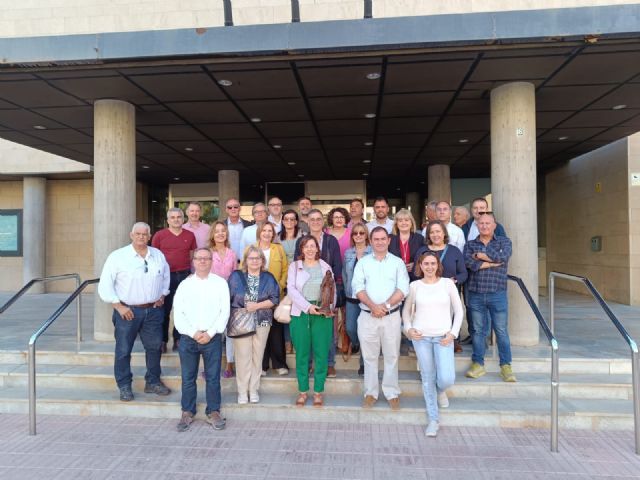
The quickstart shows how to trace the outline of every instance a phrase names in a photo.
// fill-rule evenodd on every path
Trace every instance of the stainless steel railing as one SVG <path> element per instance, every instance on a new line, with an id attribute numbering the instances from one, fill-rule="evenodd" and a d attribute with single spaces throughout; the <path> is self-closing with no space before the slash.
<path id="1" fill-rule="evenodd" d="M 28 377 L 29 399 L 29 435 L 36 435 L 36 343 L 38 339 L 54 322 L 81 293 L 88 285 L 98 283 L 99 279 L 91 279 L 83 282 L 42 325 L 29 339 L 28 348 Z M 81 325 L 79 322 L 78 329 L 81 330 Z M 78 305 L 80 302 L 80 298 L 78 298 Z"/>
<path id="2" fill-rule="evenodd" d="M 551 331 L 554 332 L 555 324 L 555 278 L 560 278 L 583 283 L 594 298 L 604 311 L 630 348 L 631 352 L 633 401 L 634 415 L 635 447 L 635 453 L 640 456 L 640 356 L 637 344 L 611 310 L 606 302 L 598 291 L 589 279 L 581 276 L 552 271 L 549 274 L 549 279 L 548 286 L 549 290 L 550 320 Z"/>
<path id="3" fill-rule="evenodd" d="M 550 410 L 551 426 L 551 452 L 558 452 L 558 418 L 559 414 L 558 410 L 559 396 L 559 345 L 553 333 L 553 329 L 549 327 L 532 297 L 521 278 L 512 275 L 508 275 L 508 279 L 516 283 L 522 292 L 526 300 L 533 312 L 551 347 L 551 406 Z"/>
<path id="4" fill-rule="evenodd" d="M 81 279 L 80 274 L 74 273 L 65 274 L 32 279 L 26 284 L 3 305 L 0 309 L 0 314 L 4 313 L 10 307 L 32 287 L 35 283 L 43 283 L 74 278 L 76 279 L 76 287 L 80 287 Z M 79 298 L 76 305 L 77 325 L 77 332 L 76 337 L 79 344 L 82 340 L 81 318 L 82 312 L 81 299 Z"/>

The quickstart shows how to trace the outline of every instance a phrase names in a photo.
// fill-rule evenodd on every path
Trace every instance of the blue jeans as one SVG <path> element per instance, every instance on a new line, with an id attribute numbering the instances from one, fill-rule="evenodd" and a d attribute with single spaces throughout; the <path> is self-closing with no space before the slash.
<path id="1" fill-rule="evenodd" d="M 346 318 L 345 327 L 350 340 L 353 346 L 360 346 L 358 335 L 357 333 L 358 329 L 358 318 L 361 311 L 359 303 L 353 303 L 347 300 L 346 305 Z M 360 355 L 360 366 L 363 366 L 363 357 L 361 352 Z"/>
<path id="2" fill-rule="evenodd" d="M 161 369 L 160 365 L 163 316 L 164 311 L 162 307 L 154 308 L 144 308 L 130 307 L 135 317 L 130 321 L 124 320 L 117 311 L 113 309 L 112 320 L 114 327 L 115 347 L 114 374 L 118 388 L 131 387 L 132 375 L 130 363 L 131 359 L 131 352 L 137 336 L 140 335 L 140 339 L 144 347 L 147 371 L 145 377 L 146 384 L 156 385 L 160 382 Z"/>
<path id="3" fill-rule="evenodd" d="M 191 272 L 188 270 L 183 271 L 173 272 L 170 273 L 170 287 L 169 285 L 170 292 L 164 299 L 164 309 L 163 336 L 162 342 L 168 342 L 169 334 L 170 316 L 173 305 L 174 296 L 180 283 L 189 276 Z M 180 338 L 180 334 L 174 326 L 173 333 L 173 337 L 174 341 Z"/>
<path id="4" fill-rule="evenodd" d="M 181 363 L 182 387 L 181 407 L 183 412 L 190 412 L 195 415 L 196 411 L 197 387 L 196 382 L 198 374 L 198 370 L 201 354 L 203 358 L 206 386 L 206 414 L 220 411 L 221 401 L 221 390 L 220 379 L 222 348 L 222 334 L 217 334 L 206 344 L 200 344 L 187 335 L 181 335 L 178 349 Z"/>
<path id="5" fill-rule="evenodd" d="M 499 355 L 500 365 L 511 364 L 512 359 L 508 329 L 508 303 L 506 290 L 492 293 L 477 293 L 467 290 L 468 305 L 467 314 L 474 327 L 472 339 L 473 350 L 472 355 L 472 361 L 484 366 L 484 358 L 486 347 L 485 339 L 490 334 L 490 327 L 495 331 Z"/>
<path id="6" fill-rule="evenodd" d="M 443 336 L 427 337 L 418 340 L 412 340 L 416 354 L 420 371 L 424 396 L 427 409 L 428 420 L 433 421 L 439 421 L 439 416 L 437 400 L 437 393 L 442 392 L 454 384 L 455 375 L 454 345 L 452 341 L 447 347 L 443 346 L 439 343 Z"/>

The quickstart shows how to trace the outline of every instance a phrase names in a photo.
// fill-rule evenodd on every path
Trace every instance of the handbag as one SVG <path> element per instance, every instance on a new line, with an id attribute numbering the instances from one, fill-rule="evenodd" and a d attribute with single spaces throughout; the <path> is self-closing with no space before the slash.
<path id="1" fill-rule="evenodd" d="M 292 299 L 286 294 L 275 309 L 274 314 L 274 319 L 280 323 L 285 324 L 290 324 L 291 320 Z"/>
<path id="2" fill-rule="evenodd" d="M 245 308 L 237 308 L 232 310 L 227 326 L 227 337 L 236 338 L 254 335 L 256 332 L 256 324 L 254 312 L 250 312 Z"/>

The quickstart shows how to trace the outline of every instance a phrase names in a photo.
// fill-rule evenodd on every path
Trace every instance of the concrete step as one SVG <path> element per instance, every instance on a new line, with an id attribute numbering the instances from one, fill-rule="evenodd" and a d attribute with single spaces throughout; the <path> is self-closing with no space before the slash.
<path id="1" fill-rule="evenodd" d="M 392 412 L 382 397 L 372 409 L 366 410 L 361 408 L 362 397 L 358 395 L 325 395 L 325 406 L 316 409 L 309 404 L 303 408 L 293 406 L 295 395 L 262 393 L 260 404 L 254 405 L 237 405 L 235 393 L 223 392 L 222 413 L 231 421 L 282 421 L 405 424 L 424 424 L 426 420 L 424 400 L 420 397 L 402 397 L 400 411 Z M 143 393 L 135 388 L 135 401 L 127 403 L 120 402 L 116 391 L 105 392 L 82 388 L 38 388 L 37 414 L 117 416 L 161 418 L 178 419 L 180 415 L 180 394 L 176 390 L 166 397 Z M 444 426 L 473 426 L 527 428 L 548 428 L 550 420 L 548 399 L 527 397 L 523 398 L 487 399 L 452 398 L 449 409 L 441 409 L 441 421 Z M 599 430 L 633 430 L 633 418 L 631 401 L 623 400 L 560 399 L 560 428 Z M 28 403 L 24 387 L 7 387 L 0 389 L 0 413 L 28 413 Z M 201 418 L 204 411 L 203 389 L 199 389 L 198 411 Z"/>
<path id="2" fill-rule="evenodd" d="M 560 374 L 631 374 L 631 361 L 627 358 L 564 358 L 560 357 Z M 37 365 L 49 364 L 113 366 L 114 353 L 110 351 L 100 352 L 46 351 L 37 351 Z M 512 364 L 515 373 L 550 373 L 551 367 L 550 357 L 514 357 Z M 0 364 L 27 364 L 27 351 L 0 351 Z M 359 366 L 359 355 L 354 355 L 346 363 L 340 355 L 336 355 L 336 370 L 357 370 Z M 456 371 L 462 375 L 470 365 L 470 349 L 464 353 L 456 355 Z M 405 371 L 416 371 L 416 357 L 400 356 L 399 369 Z M 176 352 L 163 355 L 161 363 L 163 367 L 180 367 L 179 358 Z M 485 362 L 485 366 L 488 372 L 499 372 L 498 360 L 488 355 Z M 132 352 L 132 366 L 143 366 L 145 362 L 144 352 Z M 287 355 L 287 364 L 291 369 L 295 369 L 295 355 Z"/>
<path id="3" fill-rule="evenodd" d="M 478 379 L 470 379 L 462 375 L 457 375 L 456 384 L 449 389 L 450 396 L 461 398 L 550 398 L 550 379 L 548 374 L 528 373 L 518 374 L 518 383 L 512 384 L 503 382 L 496 373 L 490 373 Z M 79 388 L 112 392 L 116 388 L 112 367 L 103 366 L 43 365 L 38 364 L 37 369 L 37 388 Z M 618 399 L 631 400 L 633 395 L 630 375 L 593 374 L 593 375 L 568 374 L 561 376 L 560 392 L 561 398 Z M 363 389 L 362 380 L 355 371 L 346 370 L 338 372 L 338 378 L 328 378 L 324 390 L 331 395 L 360 395 Z M 295 371 L 291 370 L 287 376 L 278 376 L 272 371 L 261 381 L 261 391 L 268 394 L 288 394 L 293 395 L 298 391 Z M 28 370 L 26 365 L 0 365 L 0 387 L 26 387 L 28 383 Z M 415 371 L 400 371 L 400 386 L 404 396 L 423 396 L 419 373 Z M 162 379 L 164 383 L 173 390 L 179 391 L 181 387 L 180 369 L 175 367 L 164 367 Z M 134 388 L 140 390 L 144 388 L 145 367 L 133 367 L 134 381 Z M 236 392 L 236 380 L 232 379 L 220 379 L 224 392 Z M 199 388 L 204 388 L 204 380 L 200 378 L 198 382 Z"/>

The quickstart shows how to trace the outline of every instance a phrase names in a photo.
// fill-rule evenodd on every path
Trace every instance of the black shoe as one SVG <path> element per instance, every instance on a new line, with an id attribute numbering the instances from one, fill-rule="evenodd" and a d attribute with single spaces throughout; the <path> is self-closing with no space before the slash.
<path id="1" fill-rule="evenodd" d="M 127 387 L 122 387 L 118 390 L 120 390 L 120 400 L 124 402 L 128 402 L 133 400 L 134 399 L 134 395 L 132 391 L 130 386 L 125 386 Z"/>
<path id="2" fill-rule="evenodd" d="M 172 350 L 173 352 L 177 352 L 179 350 L 179 346 L 180 340 L 178 337 L 178 339 L 174 339 Z"/>
<path id="3" fill-rule="evenodd" d="M 358 375 L 361 377 L 365 376 L 364 375 L 364 366 L 360 366 L 358 370 Z"/>
<path id="4" fill-rule="evenodd" d="M 351 352 L 352 354 L 356 354 L 360 352 L 360 347 L 355 345 L 352 345 L 352 349 Z"/>
<path id="5" fill-rule="evenodd" d="M 172 391 L 161 382 L 157 383 L 159 384 L 150 385 L 152 384 L 145 384 L 144 392 L 147 393 L 154 393 L 161 396 L 165 396 L 170 394 L 171 392 Z"/>

